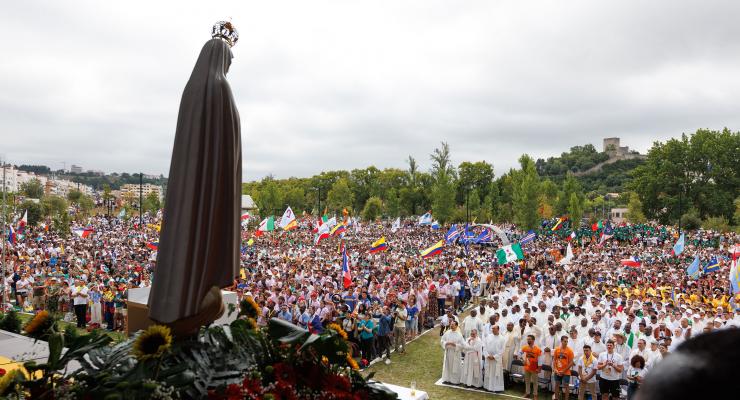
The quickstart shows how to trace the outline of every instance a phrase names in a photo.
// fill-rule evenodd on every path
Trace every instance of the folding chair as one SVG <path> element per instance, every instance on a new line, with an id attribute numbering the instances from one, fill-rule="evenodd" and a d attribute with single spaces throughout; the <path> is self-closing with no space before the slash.
<path id="1" fill-rule="evenodd" d="M 578 395 L 579 386 L 578 371 L 574 370 L 571 370 L 570 381 L 569 385 L 570 393 L 574 395 Z"/>
<path id="2" fill-rule="evenodd" d="M 552 391 L 552 366 L 545 364 L 541 366 L 542 376 L 538 376 L 538 382 L 540 386 L 544 385 L 544 386 L 548 391 Z"/>
<path id="3" fill-rule="evenodd" d="M 509 372 L 510 378 L 512 382 L 523 382 L 524 380 L 523 369 L 524 365 L 523 361 L 519 359 L 514 359 L 516 360 L 512 360 L 511 367 Z"/>
<path id="4" fill-rule="evenodd" d="M 621 379 L 619 380 L 620 390 L 620 399 L 626 399 L 627 397 L 627 390 L 629 383 L 626 379 Z"/>

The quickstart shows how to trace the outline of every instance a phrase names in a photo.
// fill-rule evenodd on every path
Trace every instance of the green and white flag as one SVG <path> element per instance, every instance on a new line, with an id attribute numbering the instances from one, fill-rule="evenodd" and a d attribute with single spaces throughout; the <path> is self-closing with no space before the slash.
<path id="1" fill-rule="evenodd" d="M 524 256 L 520 246 L 517 242 L 516 244 L 511 244 L 498 249 L 496 253 L 499 265 L 502 265 L 512 261 L 524 259 Z"/>
<path id="2" fill-rule="evenodd" d="M 272 216 L 265 218 L 260 224 L 258 230 L 263 232 L 267 231 L 271 231 L 275 230 L 275 220 L 273 216 Z"/>

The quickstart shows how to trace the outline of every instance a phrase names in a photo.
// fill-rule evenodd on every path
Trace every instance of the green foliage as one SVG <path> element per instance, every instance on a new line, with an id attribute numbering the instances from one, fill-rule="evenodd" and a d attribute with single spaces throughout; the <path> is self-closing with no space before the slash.
<path id="1" fill-rule="evenodd" d="M 327 205 L 330 213 L 333 212 L 341 215 L 342 210 L 346 208 L 351 211 L 354 200 L 354 195 L 349 186 L 349 181 L 345 178 L 341 178 L 333 184 L 327 196 Z M 382 210 L 382 203 L 381 208 Z"/>
<path id="2" fill-rule="evenodd" d="M 642 204 L 639 197 L 636 193 L 632 192 L 629 196 L 629 202 L 627 206 L 628 210 L 626 217 L 631 223 L 640 224 L 645 223 L 647 220 L 642 210 Z"/>
<path id="3" fill-rule="evenodd" d="M 686 229 L 691 230 L 697 229 L 701 226 L 702 222 L 697 209 L 693 208 L 686 213 L 682 216 L 681 221 L 681 225 L 682 229 Z"/>
<path id="4" fill-rule="evenodd" d="M 576 146 L 571 148 L 569 152 L 562 153 L 560 157 L 550 157 L 546 160 L 538 159 L 536 163 L 537 172 L 540 176 L 547 177 L 564 177 L 567 173 L 582 172 L 587 170 L 600 163 L 605 161 L 609 158 L 607 154 L 603 152 L 598 152 L 593 145 L 589 144 L 583 146 Z"/>
<path id="5" fill-rule="evenodd" d="M 366 202 L 362 212 L 363 219 L 367 221 L 374 221 L 378 216 L 382 215 L 383 203 L 381 199 L 377 197 L 371 197 Z"/>
<path id="6" fill-rule="evenodd" d="M 160 201 L 159 196 L 156 192 L 151 192 L 144 198 L 143 203 L 143 212 L 156 212 L 160 209 L 161 205 Z"/>
<path id="7" fill-rule="evenodd" d="M 513 200 L 514 220 L 519 227 L 524 230 L 533 229 L 537 226 L 539 217 L 537 211 L 539 192 L 539 178 L 536 171 L 534 162 L 531 157 L 525 154 L 520 157 L 519 161 L 521 166 L 521 170 L 515 171 L 513 177 Z"/>
<path id="8" fill-rule="evenodd" d="M 739 197 L 734 200 L 735 209 L 734 216 L 733 218 L 735 225 L 740 226 L 740 197 Z"/>
<path id="9" fill-rule="evenodd" d="M 390 188 L 385 194 L 385 214 L 389 217 L 394 218 L 400 216 L 400 200 L 396 188 Z"/>
<path id="10" fill-rule="evenodd" d="M 35 174 L 39 175 L 40 174 L 47 175 L 51 173 L 51 169 L 47 166 L 43 165 L 24 165 L 26 164 L 18 166 L 18 170 L 35 173 Z"/>
<path id="11" fill-rule="evenodd" d="M 494 173 L 493 166 L 485 161 L 471 162 L 464 161 L 458 167 L 457 194 L 457 198 L 459 202 L 464 201 L 465 192 L 471 190 L 475 190 L 480 198 L 484 198 L 490 194 Z"/>
<path id="12" fill-rule="evenodd" d="M 630 186 L 640 196 L 646 216 L 665 224 L 675 223 L 680 215 L 690 208 L 695 208 L 699 219 L 710 216 L 723 216 L 729 219 L 733 217 L 735 210 L 733 203 L 740 189 L 740 165 L 737 161 L 737 150 L 740 146 L 740 133 L 728 130 L 716 131 L 700 129 L 691 136 L 684 134 L 680 139 L 671 139 L 664 143 L 655 142 L 648 154 L 646 162 L 634 170 L 634 178 Z"/>
<path id="13" fill-rule="evenodd" d="M 453 211 L 455 207 L 455 192 L 451 176 L 448 173 L 444 172 L 438 175 L 432 190 L 432 209 L 434 217 L 441 223 L 444 223 L 450 220 Z"/>
<path id="14" fill-rule="evenodd" d="M 719 231 L 720 232 L 726 232 L 731 231 L 731 227 L 727 218 L 723 217 L 710 217 L 705 219 L 701 225 L 703 229 Z"/>
<path id="15" fill-rule="evenodd" d="M 0 329 L 11 332 L 17 334 L 21 332 L 22 322 L 18 315 L 16 311 L 11 309 L 0 319 Z"/>
<path id="16" fill-rule="evenodd" d="M 570 218 L 571 224 L 571 228 L 574 229 L 580 228 L 581 220 L 583 213 L 583 200 L 579 197 L 577 193 L 571 193 L 570 198 L 568 209 L 568 214 Z"/>
<path id="17" fill-rule="evenodd" d="M 20 204 L 19 208 L 22 212 L 27 211 L 28 215 L 28 226 L 36 226 L 41 220 L 43 213 L 42 204 L 29 200 L 25 200 L 24 202 Z"/>
<path id="18" fill-rule="evenodd" d="M 253 198 L 260 211 L 261 214 L 266 216 L 268 215 L 280 213 L 283 205 L 283 192 L 279 189 L 278 185 L 272 177 L 270 175 L 263 180 L 263 184 L 261 188 L 258 192 L 253 193 Z"/>
<path id="19" fill-rule="evenodd" d="M 23 183 L 20 188 L 20 192 L 25 196 L 30 198 L 41 199 L 44 195 L 44 187 L 38 179 L 32 179 L 27 182 Z"/>

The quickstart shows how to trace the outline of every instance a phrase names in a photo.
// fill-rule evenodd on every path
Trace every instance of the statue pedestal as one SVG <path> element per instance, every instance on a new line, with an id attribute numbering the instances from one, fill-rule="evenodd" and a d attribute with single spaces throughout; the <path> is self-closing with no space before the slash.
<path id="1" fill-rule="evenodd" d="M 147 304 L 151 287 L 144 288 L 136 288 L 128 290 L 128 320 L 126 332 L 129 336 L 136 332 L 156 323 L 148 318 L 148 311 Z M 238 300 L 235 292 L 221 290 L 225 307 L 225 311 L 222 317 L 213 322 L 216 325 L 225 325 L 235 320 L 238 312 Z M 236 311 L 229 317 L 229 304 L 236 306 Z"/>

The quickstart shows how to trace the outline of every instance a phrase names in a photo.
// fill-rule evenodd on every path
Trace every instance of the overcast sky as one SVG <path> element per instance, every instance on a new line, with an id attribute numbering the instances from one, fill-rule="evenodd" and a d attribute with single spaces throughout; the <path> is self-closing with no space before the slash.
<path id="1" fill-rule="evenodd" d="M 243 164 L 245 181 L 272 174 L 277 177 L 308 176 L 323 170 L 363 168 L 369 165 L 404 168 L 407 155 L 413 155 L 425 169 L 429 167 L 429 154 L 442 140 L 450 143 L 454 162 L 484 160 L 493 163 L 497 175 L 514 166 L 521 152 L 538 157 L 555 156 L 575 145 L 592 143 L 600 149 L 603 137 L 620 136 L 623 144 L 645 153 L 652 143 L 701 128 L 740 130 L 740 1 L 571 1 L 348 1 L 165 1 L 87 2 L 66 0 L 6 2 L 0 15 L 0 154 L 14 164 L 80 165 L 87 169 L 168 174 L 179 100 L 199 52 L 215 21 L 230 17 L 241 34 L 228 77 L 242 118 Z"/>

